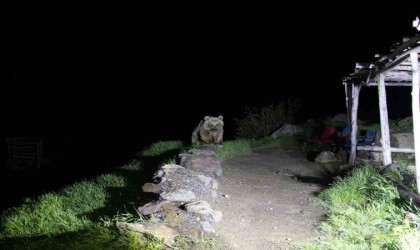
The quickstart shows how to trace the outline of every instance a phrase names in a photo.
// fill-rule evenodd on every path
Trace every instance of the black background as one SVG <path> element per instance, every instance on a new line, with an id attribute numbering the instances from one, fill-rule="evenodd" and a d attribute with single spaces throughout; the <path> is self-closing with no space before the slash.
<path id="1" fill-rule="evenodd" d="M 353 72 L 355 62 L 370 62 L 375 60 L 374 54 L 387 54 L 391 45 L 402 41 L 403 36 L 413 35 L 412 21 L 417 17 L 414 10 L 394 11 L 378 11 L 374 8 L 339 5 L 316 4 L 312 6 L 296 3 L 296 7 L 266 6 L 191 6 L 187 8 L 166 6 L 151 9 L 139 8 L 137 13 L 109 12 L 93 16 L 86 12 L 81 22 L 79 16 L 67 16 L 58 22 L 55 17 L 40 24 L 24 28 L 30 31 L 21 45 L 11 47 L 0 60 L 0 135 L 3 142 L 5 138 L 15 136 L 30 137 L 41 136 L 45 139 L 46 153 L 56 166 L 62 165 L 77 170 L 101 169 L 126 161 L 137 151 L 157 140 L 182 140 L 189 143 L 192 130 L 205 115 L 223 115 L 225 119 L 225 140 L 234 138 L 235 118 L 242 118 L 246 106 L 261 107 L 289 98 L 300 98 L 303 102 L 304 119 L 321 118 L 345 112 L 345 98 L 341 78 Z M 390 117 L 403 117 L 409 113 L 410 90 L 389 89 L 387 97 L 395 102 L 390 111 Z M 362 90 L 361 115 L 375 116 L 376 89 Z M 5 143 L 2 147 L 2 165 L 6 158 Z M 19 26 L 31 25 L 30 21 Z"/>

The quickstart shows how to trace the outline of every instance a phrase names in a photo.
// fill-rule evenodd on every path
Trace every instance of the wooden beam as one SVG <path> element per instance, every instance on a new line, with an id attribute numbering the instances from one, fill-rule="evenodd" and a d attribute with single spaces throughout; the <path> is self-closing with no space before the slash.
<path id="1" fill-rule="evenodd" d="M 352 84 L 351 113 L 351 149 L 350 153 L 349 162 L 350 166 L 355 164 L 356 155 L 357 139 L 357 132 L 358 128 L 357 123 L 357 117 L 359 101 L 359 94 L 362 86 L 360 85 L 356 85 Z"/>
<path id="2" fill-rule="evenodd" d="M 420 102 L 419 98 L 420 96 L 420 75 L 419 68 L 418 57 L 417 53 L 412 52 L 410 55 L 412 66 L 413 73 L 412 88 L 412 101 L 413 123 L 414 142 L 415 148 L 415 155 L 416 175 L 417 191 L 420 195 L 420 126 Z"/>
<path id="3" fill-rule="evenodd" d="M 402 52 L 406 52 L 410 48 L 415 47 L 416 43 L 417 45 L 420 40 L 420 38 L 419 36 L 415 36 L 406 41 L 403 40 L 403 43 L 399 46 L 387 56 L 383 56 L 377 61 L 378 63 L 381 62 L 398 57 Z"/>
<path id="4" fill-rule="evenodd" d="M 406 82 L 385 82 L 385 86 L 396 87 L 398 86 L 411 87 L 412 85 L 411 81 L 410 83 Z M 374 86 L 378 86 L 378 84 L 376 83 L 369 83 L 366 85 L 364 85 L 369 87 Z"/>
<path id="5" fill-rule="evenodd" d="M 381 74 L 393 69 L 395 67 L 401 63 L 409 57 L 411 53 L 415 53 L 416 54 L 420 52 L 420 45 L 417 46 L 397 56 L 393 61 L 389 63 L 381 69 L 379 69 L 378 73 L 380 72 Z M 418 43 L 418 41 L 419 39 L 420 41 L 420 36 L 416 38 Z M 394 53 L 390 54 L 392 55 Z M 389 57 L 392 58 L 391 56 Z"/>
<path id="6" fill-rule="evenodd" d="M 379 86 L 378 84 L 379 106 L 380 112 L 381 134 L 381 142 L 383 150 L 383 162 L 384 166 L 388 165 L 392 163 L 392 158 L 390 148 L 390 138 L 388 118 L 387 105 L 386 95 L 385 82 L 385 76 L 384 74 L 380 74 L 376 77 L 380 78 L 378 80 Z"/>
<path id="7" fill-rule="evenodd" d="M 379 146 L 357 146 L 357 150 L 362 151 L 374 151 L 378 152 L 383 151 L 383 148 Z M 415 149 L 407 148 L 397 148 L 391 147 L 390 150 L 391 152 L 406 153 L 415 153 Z"/>

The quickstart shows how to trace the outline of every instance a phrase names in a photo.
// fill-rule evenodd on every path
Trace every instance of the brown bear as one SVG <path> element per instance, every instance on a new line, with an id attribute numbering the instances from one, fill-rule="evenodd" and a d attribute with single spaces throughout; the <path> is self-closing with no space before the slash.
<path id="1" fill-rule="evenodd" d="M 202 142 L 207 143 L 212 143 L 219 144 L 223 142 L 223 128 L 224 124 L 223 119 L 223 115 L 222 117 L 221 115 L 217 117 L 207 116 L 204 117 L 204 120 L 201 120 L 199 124 L 194 130 L 192 134 L 192 143 L 195 144 Z"/>

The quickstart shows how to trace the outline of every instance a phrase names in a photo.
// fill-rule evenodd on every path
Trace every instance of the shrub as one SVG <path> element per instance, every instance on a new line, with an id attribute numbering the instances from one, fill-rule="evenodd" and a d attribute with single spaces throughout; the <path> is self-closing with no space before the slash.
<path id="1" fill-rule="evenodd" d="M 294 123 L 298 118 L 299 111 L 301 107 L 301 100 L 297 99 L 289 99 L 280 102 L 277 104 L 272 104 L 268 106 L 264 107 L 260 109 L 253 107 L 246 107 L 245 113 L 245 117 L 242 119 L 235 119 L 237 124 L 236 135 L 238 138 L 253 139 L 257 139 L 262 138 L 271 134 L 274 130 L 279 128 L 282 125 L 286 123 Z"/>

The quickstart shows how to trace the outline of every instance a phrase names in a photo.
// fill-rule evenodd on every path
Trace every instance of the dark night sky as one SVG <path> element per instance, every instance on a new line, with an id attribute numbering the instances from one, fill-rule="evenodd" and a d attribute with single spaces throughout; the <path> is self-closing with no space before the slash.
<path id="1" fill-rule="evenodd" d="M 105 157 L 118 151 L 130 153 L 157 140 L 179 139 L 189 141 L 192 130 L 205 115 L 224 115 L 226 122 L 226 138 L 233 138 L 234 118 L 241 118 L 246 106 L 262 107 L 286 98 L 297 97 L 303 99 L 306 118 L 327 116 L 345 111 L 344 92 L 340 79 L 352 72 L 355 63 L 373 61 L 374 53 L 387 53 L 390 46 L 412 32 L 411 22 L 416 16 L 414 11 L 390 15 L 387 11 L 381 16 L 365 9 L 341 10 L 344 6 L 332 11 L 314 12 L 293 10 L 294 17 L 285 9 L 280 11 L 238 10 L 222 13 L 174 13 L 170 16 L 158 15 L 136 22 L 126 20 L 116 23 L 114 19 L 92 26 L 87 25 L 75 34 L 55 40 L 25 54 L 3 57 L 0 61 L 0 120 L 1 137 L 42 135 L 58 153 L 65 150 L 69 155 L 81 158 L 93 152 L 95 157 Z"/>

